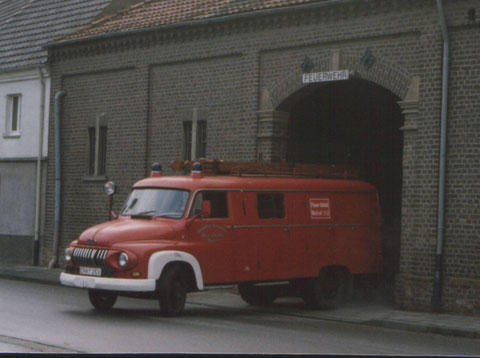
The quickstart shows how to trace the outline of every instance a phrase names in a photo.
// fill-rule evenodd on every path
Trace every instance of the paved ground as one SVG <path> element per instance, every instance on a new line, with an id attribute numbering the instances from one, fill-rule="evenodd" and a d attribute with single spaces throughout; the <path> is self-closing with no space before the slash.
<path id="1" fill-rule="evenodd" d="M 333 310 L 309 310 L 301 309 L 295 298 L 280 298 L 274 307 L 265 310 L 288 310 L 289 314 L 325 320 L 377 326 L 389 328 L 402 329 L 410 331 L 433 333 L 461 337 L 480 339 L 480 315 L 464 315 L 401 311 L 393 309 L 390 305 L 380 300 L 376 301 L 369 299 L 364 300 L 360 299 L 339 309 Z M 12 279 L 38 282 L 48 284 L 60 285 L 59 276 L 62 270 L 58 269 L 49 270 L 45 267 L 15 266 L 0 266 L 0 277 Z M 197 304 L 221 306 L 239 298 L 234 289 L 223 289 L 191 294 L 189 299 Z"/>
<path id="2" fill-rule="evenodd" d="M 51 353 L 57 352 L 76 353 L 185 353 L 290 354 L 383 355 L 420 356 L 477 356 L 480 351 L 480 340 L 386 328 L 376 326 L 327 320 L 311 316 L 301 300 L 281 299 L 268 309 L 249 306 L 229 288 L 188 295 L 184 313 L 179 317 L 164 317 L 159 315 L 158 300 L 143 300 L 120 297 L 110 312 L 98 312 L 91 307 L 86 291 L 68 287 L 0 278 L 0 352 Z M 2 339 L 7 346 L 2 347 Z"/>

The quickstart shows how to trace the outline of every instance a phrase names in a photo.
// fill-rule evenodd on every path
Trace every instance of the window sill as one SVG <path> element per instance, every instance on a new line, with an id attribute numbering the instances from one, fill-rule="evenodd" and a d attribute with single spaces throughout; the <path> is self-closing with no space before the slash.
<path id="1" fill-rule="evenodd" d="M 4 133 L 3 138 L 8 139 L 14 139 L 19 138 L 21 137 L 20 133 L 7 133 L 9 134 L 5 134 Z"/>
<path id="2" fill-rule="evenodd" d="M 83 181 L 88 182 L 104 182 L 108 180 L 107 176 L 87 176 L 83 178 Z"/>

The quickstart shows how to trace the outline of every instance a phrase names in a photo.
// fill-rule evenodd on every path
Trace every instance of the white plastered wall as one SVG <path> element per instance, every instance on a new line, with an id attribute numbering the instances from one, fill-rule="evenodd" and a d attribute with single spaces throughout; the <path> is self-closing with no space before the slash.
<path id="1" fill-rule="evenodd" d="M 40 77 L 39 69 L 25 71 L 0 74 L 0 159 L 15 159 L 36 158 L 38 155 L 41 112 L 42 83 Z M 20 122 L 20 136 L 9 137 L 7 130 L 7 100 L 8 96 L 14 94 L 21 94 Z M 50 80 L 47 75 L 44 75 L 45 81 L 45 103 L 44 110 L 43 157 L 47 156 L 48 121 L 50 85 Z"/>

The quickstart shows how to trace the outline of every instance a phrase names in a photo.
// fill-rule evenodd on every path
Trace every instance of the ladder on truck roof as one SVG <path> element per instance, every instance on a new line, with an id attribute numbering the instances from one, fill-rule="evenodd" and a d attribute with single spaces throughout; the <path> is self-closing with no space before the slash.
<path id="1" fill-rule="evenodd" d="M 360 179 L 363 175 L 360 169 L 347 165 L 308 164 L 290 163 L 281 162 L 277 163 L 263 162 L 229 162 L 217 159 L 202 159 L 194 161 L 186 161 L 178 160 L 170 162 L 170 166 L 173 171 L 191 171 L 194 164 L 199 162 L 202 166 L 202 171 L 204 175 L 225 175 L 248 176 L 277 176 L 300 177 L 327 178 L 354 179 Z"/>

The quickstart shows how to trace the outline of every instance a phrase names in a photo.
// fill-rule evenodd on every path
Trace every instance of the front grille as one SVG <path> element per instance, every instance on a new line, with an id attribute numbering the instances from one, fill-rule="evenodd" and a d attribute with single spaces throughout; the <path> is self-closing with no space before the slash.
<path id="1" fill-rule="evenodd" d="M 75 248 L 73 252 L 72 259 L 74 265 L 94 267 L 106 267 L 106 257 L 109 250 L 103 249 L 81 248 Z"/>

